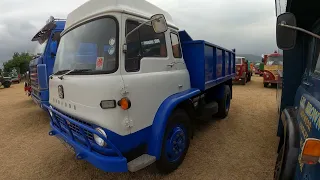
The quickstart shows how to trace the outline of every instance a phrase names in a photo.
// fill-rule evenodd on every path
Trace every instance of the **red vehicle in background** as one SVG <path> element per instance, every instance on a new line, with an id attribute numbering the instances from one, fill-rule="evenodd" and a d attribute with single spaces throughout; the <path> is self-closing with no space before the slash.
<path id="1" fill-rule="evenodd" d="M 24 84 L 24 90 L 27 95 L 30 96 L 32 91 L 31 82 L 29 71 L 28 70 L 25 76 L 26 78 L 26 82 Z"/>
<path id="2" fill-rule="evenodd" d="M 238 82 L 240 81 L 242 85 L 243 85 L 247 84 L 245 83 L 251 80 L 251 73 L 249 73 L 248 61 L 244 58 L 246 57 L 236 57 L 235 63 L 236 65 L 236 75 L 234 79 L 233 78 L 233 82 Z"/>
<path id="3" fill-rule="evenodd" d="M 274 85 L 280 85 L 282 82 L 283 61 L 283 56 L 276 51 L 275 52 L 264 57 L 267 57 L 265 58 L 264 59 L 264 70 L 263 81 L 264 87 L 267 87 L 269 84 Z"/>

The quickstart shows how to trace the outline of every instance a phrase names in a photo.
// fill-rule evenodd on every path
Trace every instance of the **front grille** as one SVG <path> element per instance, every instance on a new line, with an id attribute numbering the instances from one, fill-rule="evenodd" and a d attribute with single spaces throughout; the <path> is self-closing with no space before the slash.
<path id="1" fill-rule="evenodd" d="M 34 88 L 38 89 L 38 78 L 37 67 L 36 65 L 34 66 L 30 66 L 30 76 L 31 86 Z"/>
<path id="2" fill-rule="evenodd" d="M 55 115 L 56 119 L 58 120 L 60 124 L 64 125 L 65 127 L 69 127 L 73 133 L 75 133 L 80 136 L 81 136 L 80 127 L 79 129 L 78 125 L 74 124 L 71 122 L 67 121 L 67 124 L 66 124 L 64 119 L 60 116 L 56 114 Z M 64 114 L 66 116 L 86 126 L 88 126 L 92 128 L 92 125 L 88 123 L 81 120 L 75 118 L 68 115 Z M 84 129 L 85 130 L 83 130 L 86 135 L 87 139 L 94 142 L 94 138 L 92 133 L 91 132 Z"/>

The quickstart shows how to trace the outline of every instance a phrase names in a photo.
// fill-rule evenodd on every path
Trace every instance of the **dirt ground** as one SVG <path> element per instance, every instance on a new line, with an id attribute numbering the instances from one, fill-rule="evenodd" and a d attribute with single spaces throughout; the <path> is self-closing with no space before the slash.
<path id="1" fill-rule="evenodd" d="M 278 141 L 276 134 L 277 123 L 276 90 L 271 88 L 264 88 L 261 77 L 253 77 L 252 81 L 245 85 L 234 85 L 234 94 L 229 115 L 226 119 L 199 124 L 185 160 L 178 170 L 168 175 L 160 175 L 153 165 L 135 173 L 106 173 L 97 169 L 87 162 L 76 160 L 73 153 L 61 144 L 59 140 L 48 135 L 49 128 L 49 119 L 47 114 L 37 106 L 23 93 L 23 84 L 17 84 L 7 89 L 0 88 L 0 179 L 83 179 L 192 179 L 229 180 L 252 179 L 257 180 L 272 179 Z"/>

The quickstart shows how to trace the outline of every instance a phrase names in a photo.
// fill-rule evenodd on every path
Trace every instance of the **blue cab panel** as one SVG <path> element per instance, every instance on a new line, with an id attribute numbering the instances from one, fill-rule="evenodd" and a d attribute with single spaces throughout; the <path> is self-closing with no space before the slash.
<path id="1" fill-rule="evenodd" d="M 231 79 L 235 76 L 235 51 L 231 51 L 203 40 L 194 40 L 188 35 L 186 31 L 180 31 L 179 34 L 181 42 L 182 47 L 183 55 L 185 61 L 190 75 L 191 87 L 199 89 L 202 91 L 206 90 L 221 83 Z"/>

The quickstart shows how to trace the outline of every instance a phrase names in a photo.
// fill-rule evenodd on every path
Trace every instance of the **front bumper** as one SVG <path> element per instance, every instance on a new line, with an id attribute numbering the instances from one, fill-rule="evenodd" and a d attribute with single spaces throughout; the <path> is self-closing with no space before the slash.
<path id="1" fill-rule="evenodd" d="M 269 83 L 274 84 L 278 84 L 282 83 L 281 79 L 279 80 L 264 80 L 263 83 Z"/>
<path id="2" fill-rule="evenodd" d="M 85 160 L 89 162 L 98 168 L 104 171 L 109 172 L 128 172 L 127 160 L 117 148 L 105 137 L 93 128 L 87 125 L 81 123 L 59 112 L 53 108 L 46 105 L 42 105 L 49 111 L 51 111 L 52 115 L 49 112 L 51 121 L 50 124 L 52 129 L 48 134 L 52 136 L 56 136 L 61 139 L 72 147 L 76 154 L 76 158 Z M 96 135 L 103 139 L 107 143 L 107 147 L 100 147 L 93 141 L 88 138 L 88 133 Z M 75 132 L 71 127 L 71 123 L 73 127 L 77 125 L 79 132 Z M 58 121 L 57 115 L 60 119 Z"/>

